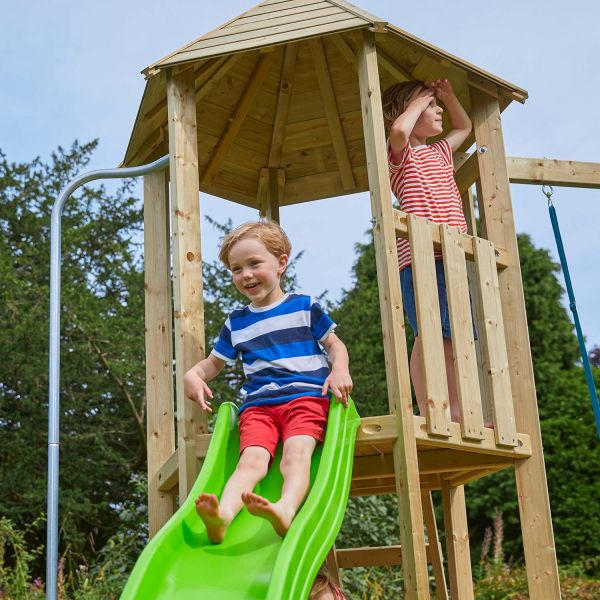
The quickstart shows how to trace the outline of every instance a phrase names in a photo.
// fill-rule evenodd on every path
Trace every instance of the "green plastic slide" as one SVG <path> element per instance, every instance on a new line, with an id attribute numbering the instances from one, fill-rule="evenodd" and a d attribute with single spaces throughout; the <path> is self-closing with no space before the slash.
<path id="1" fill-rule="evenodd" d="M 232 523 L 222 544 L 214 545 L 209 540 L 203 523 L 195 512 L 195 499 L 202 491 L 220 496 L 227 480 L 237 465 L 239 450 L 236 407 L 228 402 L 221 405 L 209 449 L 199 476 L 189 496 L 177 512 L 149 543 L 136 563 L 121 597 L 126 600 L 176 599 L 239 600 L 302 600 L 307 598 L 317 572 L 334 542 L 345 512 L 350 487 L 356 432 L 360 419 L 351 400 L 347 409 L 333 399 L 331 406 L 325 442 L 314 452 L 311 469 L 311 491 L 285 537 L 281 539 L 266 520 L 253 516 L 244 508 Z M 256 488 L 256 492 L 272 501 L 279 499 L 282 483 L 279 467 L 280 455 L 279 451 L 266 477 Z"/>

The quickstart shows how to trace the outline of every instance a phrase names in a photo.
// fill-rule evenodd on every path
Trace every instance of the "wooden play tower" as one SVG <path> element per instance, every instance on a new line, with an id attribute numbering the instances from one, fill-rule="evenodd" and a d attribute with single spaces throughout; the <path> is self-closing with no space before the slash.
<path id="1" fill-rule="evenodd" d="M 123 164 L 136 167 L 169 153 L 169 171 L 145 176 L 144 195 L 149 516 L 152 536 L 174 512 L 177 497 L 185 499 L 196 477 L 210 440 L 206 416 L 183 392 L 183 373 L 205 354 L 199 190 L 257 209 L 263 215 L 279 220 L 279 207 L 370 190 L 390 414 L 363 419 L 357 438 L 351 495 L 397 493 L 401 546 L 331 550 L 329 564 L 343 567 L 402 563 L 407 598 L 429 598 L 428 563 L 432 563 L 438 585 L 437 598 L 448 598 L 431 500 L 430 490 L 442 490 L 450 598 L 458 600 L 473 598 L 464 484 L 507 467 L 515 470 L 530 597 L 534 600 L 560 599 L 559 584 L 520 269 L 500 114 L 513 99 L 523 103 L 528 93 L 413 36 L 355 6 L 339 0 L 268 0 L 145 69 L 147 84 Z M 456 176 L 470 228 L 468 236 L 393 209 L 390 191 L 380 91 L 399 81 L 448 77 L 475 126 L 462 151 L 475 145 L 474 153 L 455 153 Z M 414 416 L 396 253 L 396 236 L 411 240 L 419 330 L 423 345 L 427 416 Z M 434 247 L 443 252 L 448 290 L 461 423 L 450 420 L 433 256 Z M 474 342 L 469 305 L 470 289 L 480 339 Z M 476 228 L 471 187 L 476 184 L 481 228 Z M 494 422 L 494 429 L 483 426 L 488 418 Z"/>

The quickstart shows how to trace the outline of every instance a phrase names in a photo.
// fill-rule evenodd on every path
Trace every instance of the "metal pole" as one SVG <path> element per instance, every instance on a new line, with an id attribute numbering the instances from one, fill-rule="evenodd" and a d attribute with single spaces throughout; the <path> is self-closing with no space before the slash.
<path id="1" fill-rule="evenodd" d="M 48 430 L 48 472 L 46 594 L 47 600 L 57 600 L 58 542 L 58 497 L 60 402 L 59 392 L 60 378 L 60 304 L 61 282 L 61 219 L 64 206 L 67 200 L 79 187 L 93 180 L 130 178 L 144 175 L 168 167 L 170 157 L 167 155 L 152 163 L 136 167 L 94 171 L 80 176 L 69 183 L 53 206 L 51 217 L 50 307 L 49 360 L 49 407 Z"/>

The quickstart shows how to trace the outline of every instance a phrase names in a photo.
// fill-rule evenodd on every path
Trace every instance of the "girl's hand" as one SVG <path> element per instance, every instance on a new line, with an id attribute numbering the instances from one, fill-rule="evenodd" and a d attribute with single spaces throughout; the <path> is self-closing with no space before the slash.
<path id="1" fill-rule="evenodd" d="M 454 92 L 451 84 L 448 79 L 439 79 L 434 81 L 429 84 L 429 89 L 433 91 L 436 98 L 442 101 L 452 96 L 454 96 Z"/>
<path id="2" fill-rule="evenodd" d="M 343 403 L 346 408 L 348 407 L 348 399 L 353 386 L 352 380 L 349 373 L 348 369 L 344 368 L 342 369 L 333 369 L 325 381 L 322 388 L 322 395 L 325 396 L 329 388 L 334 395 L 335 395 L 338 401 Z"/>
<path id="3" fill-rule="evenodd" d="M 435 90 L 432 88 L 427 88 L 422 90 L 413 97 L 409 102 L 408 106 L 414 106 L 421 113 L 427 109 L 431 102 L 431 100 L 435 98 Z"/>
<path id="4" fill-rule="evenodd" d="M 187 397 L 198 403 L 203 410 L 213 413 L 210 400 L 213 399 L 213 394 L 208 385 L 200 376 L 194 373 L 192 369 L 184 375 L 184 392 Z"/>

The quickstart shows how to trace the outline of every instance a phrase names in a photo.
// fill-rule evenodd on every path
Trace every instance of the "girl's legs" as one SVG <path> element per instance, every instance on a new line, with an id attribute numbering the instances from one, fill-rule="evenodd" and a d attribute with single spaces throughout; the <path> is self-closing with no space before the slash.
<path id="1" fill-rule="evenodd" d="M 410 367 L 411 377 L 416 398 L 419 408 L 420 415 L 425 417 L 426 411 L 426 404 L 422 348 L 419 336 L 416 335 L 410 360 Z M 456 386 L 456 382 L 454 366 L 454 358 L 451 339 L 447 338 L 443 338 L 444 352 L 446 372 L 448 387 L 451 418 L 454 422 L 460 422 L 460 414 Z"/>
<path id="2" fill-rule="evenodd" d="M 265 477 L 271 457 L 269 451 L 262 447 L 256 446 L 249 446 L 242 453 L 235 471 L 227 482 L 220 500 L 213 494 L 201 494 L 196 501 L 196 510 L 206 525 L 209 539 L 214 543 L 221 543 L 229 525 L 242 507 L 242 495 L 253 490 L 257 483 Z"/>
<path id="3" fill-rule="evenodd" d="M 284 442 L 282 458 L 280 468 L 284 480 L 281 498 L 277 502 L 273 503 L 251 491 L 242 494 L 242 499 L 250 513 L 266 519 L 271 523 L 278 535 L 283 537 L 289 528 L 293 519 L 306 496 L 310 485 L 310 473 L 311 457 L 318 441 L 309 435 L 295 435 L 290 437 Z"/>

